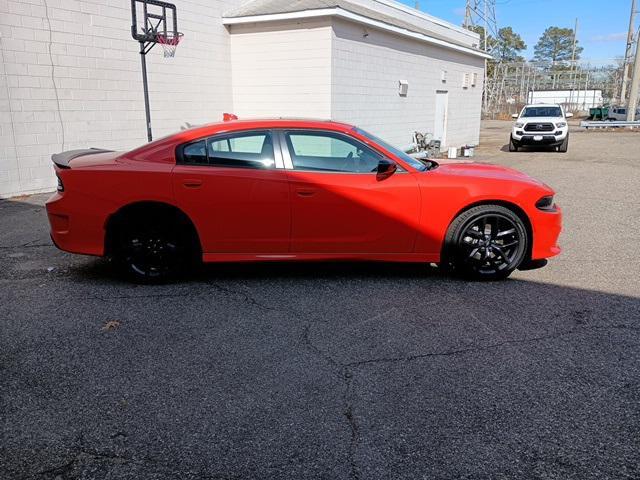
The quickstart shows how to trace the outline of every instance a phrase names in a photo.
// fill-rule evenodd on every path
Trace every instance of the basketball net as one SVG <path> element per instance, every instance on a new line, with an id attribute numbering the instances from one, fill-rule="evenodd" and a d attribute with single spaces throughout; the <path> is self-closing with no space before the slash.
<path id="1" fill-rule="evenodd" d="M 158 44 L 160 44 L 163 49 L 164 57 L 167 58 L 171 58 L 175 56 L 176 49 L 182 38 L 183 34 L 179 32 L 176 34 L 169 32 L 160 34 L 158 34 L 156 38 Z"/>

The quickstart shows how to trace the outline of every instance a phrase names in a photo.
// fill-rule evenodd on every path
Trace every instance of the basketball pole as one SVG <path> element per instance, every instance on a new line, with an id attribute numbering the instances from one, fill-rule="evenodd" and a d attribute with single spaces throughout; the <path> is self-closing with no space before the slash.
<path id="1" fill-rule="evenodd" d="M 148 87 L 148 83 L 146 61 L 146 53 L 145 42 L 140 41 L 140 45 L 141 65 L 142 70 L 143 84 L 144 98 L 145 104 L 146 126 L 148 142 L 152 142 L 152 134 L 151 125 L 150 108 Z"/>

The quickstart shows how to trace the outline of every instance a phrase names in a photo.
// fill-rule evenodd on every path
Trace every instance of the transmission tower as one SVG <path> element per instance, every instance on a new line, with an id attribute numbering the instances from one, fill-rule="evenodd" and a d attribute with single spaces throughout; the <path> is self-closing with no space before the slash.
<path id="1" fill-rule="evenodd" d="M 466 0 L 465 17 L 463 26 L 468 29 L 473 30 L 473 27 L 483 27 L 485 32 L 480 48 L 488 52 L 491 50 L 491 46 L 487 41 L 488 36 L 497 37 L 498 31 L 496 16 L 496 0 Z"/>

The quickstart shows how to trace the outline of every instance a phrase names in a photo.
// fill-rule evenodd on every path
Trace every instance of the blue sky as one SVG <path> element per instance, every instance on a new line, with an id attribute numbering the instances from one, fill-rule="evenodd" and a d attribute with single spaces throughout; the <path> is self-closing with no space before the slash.
<path id="1" fill-rule="evenodd" d="M 533 48 L 543 31 L 549 26 L 556 26 L 573 28 L 577 16 L 579 22 L 578 35 L 580 43 L 584 48 L 582 59 L 598 65 L 612 63 L 615 57 L 624 55 L 631 2 L 630 0 L 496 0 L 496 13 L 499 27 L 510 26 L 523 37 L 528 47 L 525 57 L 530 58 L 533 54 Z M 464 17 L 465 0 L 419 0 L 421 10 L 456 24 L 461 24 Z M 399 0 L 414 8 L 416 0 Z"/>

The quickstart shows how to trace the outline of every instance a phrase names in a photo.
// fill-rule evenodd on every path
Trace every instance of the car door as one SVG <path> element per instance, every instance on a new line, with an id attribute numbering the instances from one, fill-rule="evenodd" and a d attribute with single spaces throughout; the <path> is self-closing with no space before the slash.
<path id="1" fill-rule="evenodd" d="M 197 140 L 178 147 L 176 165 L 173 171 L 174 194 L 178 205 L 194 222 L 199 232 L 204 253 L 265 254 L 276 254 L 288 251 L 291 225 L 288 180 L 283 167 L 281 156 L 275 157 L 272 131 L 265 130 L 234 132 Z"/>
<path id="2" fill-rule="evenodd" d="M 388 254 L 413 252 L 419 214 L 419 192 L 415 176 L 402 168 L 388 178 L 381 179 L 376 175 L 377 166 L 383 156 L 357 139 L 342 133 L 317 130 L 281 130 L 279 135 L 285 167 L 290 181 L 291 215 L 291 252 L 309 254 Z"/>

